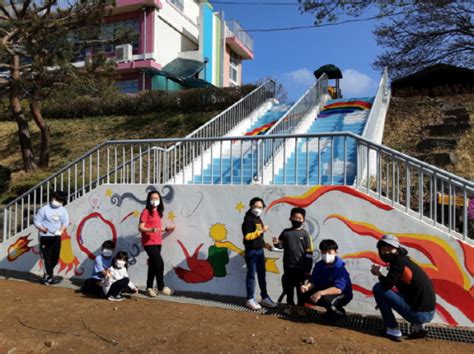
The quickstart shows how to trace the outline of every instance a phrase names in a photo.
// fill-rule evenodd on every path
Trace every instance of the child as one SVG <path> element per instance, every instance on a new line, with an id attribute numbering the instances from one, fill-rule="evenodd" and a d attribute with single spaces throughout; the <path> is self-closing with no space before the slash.
<path id="1" fill-rule="evenodd" d="M 176 228 L 173 226 L 162 228 L 162 220 L 164 207 L 160 193 L 156 191 L 148 192 L 146 203 L 146 207 L 142 212 L 140 216 L 139 230 L 142 237 L 142 244 L 149 258 L 148 263 L 146 294 L 150 297 L 157 297 L 157 292 L 153 289 L 153 284 L 155 277 L 157 282 L 157 290 L 164 295 L 172 295 L 175 291 L 164 285 L 164 263 L 161 255 L 162 241 L 162 231 L 171 232 Z"/>
<path id="2" fill-rule="evenodd" d="M 254 311 L 261 310 L 261 305 L 266 307 L 273 308 L 277 306 L 268 295 L 266 285 L 266 275 L 265 262 L 264 247 L 271 248 L 271 246 L 266 244 L 264 240 L 264 232 L 269 230 L 268 226 L 264 225 L 260 217 L 265 206 L 263 200 L 259 196 L 251 199 L 249 204 L 250 208 L 245 215 L 242 227 L 242 231 L 244 239 L 245 253 L 245 257 L 247 268 L 246 284 L 247 296 L 246 306 Z M 262 299 L 260 305 L 255 299 L 255 273 L 257 273 Z"/>
<path id="3" fill-rule="evenodd" d="M 291 314 L 294 309 L 294 290 L 296 287 L 298 301 L 297 306 L 304 306 L 304 297 L 301 292 L 300 288 L 306 280 L 306 276 L 310 274 L 312 266 L 313 248 L 311 237 L 307 231 L 302 227 L 305 220 L 306 211 L 302 208 L 293 208 L 290 213 L 290 221 L 293 227 L 283 230 L 278 239 L 273 237 L 273 243 L 275 247 L 284 249 L 283 261 L 284 271 L 282 282 L 283 282 L 283 289 L 287 297 L 287 306 L 284 313 Z M 296 313 L 300 315 L 305 313 L 302 308 L 297 308 Z"/>
<path id="4" fill-rule="evenodd" d="M 102 296 L 102 289 L 101 285 L 107 273 L 107 270 L 111 267 L 113 258 L 113 253 L 115 248 L 115 244 L 110 240 L 106 240 L 108 241 L 103 242 L 101 249 L 101 254 L 95 258 L 92 277 L 86 280 L 83 285 L 81 289 L 82 292 L 88 294 L 96 296 Z"/>
<path id="5" fill-rule="evenodd" d="M 67 227 L 69 223 L 69 218 L 67 210 L 63 206 L 68 196 L 63 192 L 59 191 L 52 192 L 50 203 L 40 208 L 34 219 L 34 225 L 39 231 L 39 239 L 41 256 L 44 264 L 45 273 L 43 277 L 43 285 L 50 285 L 55 284 L 58 282 L 54 277 L 54 268 L 57 264 L 59 259 L 61 246 L 61 235 Z"/>
<path id="6" fill-rule="evenodd" d="M 102 283 L 102 289 L 104 294 L 109 301 L 121 301 L 125 299 L 121 295 L 122 292 L 128 288 L 130 288 L 133 293 L 137 293 L 138 291 L 137 287 L 129 280 L 127 269 L 128 256 L 127 252 L 119 251 L 113 260 L 112 265 L 107 271 L 103 282 Z"/>
<path id="7" fill-rule="evenodd" d="M 353 296 L 352 291 L 352 286 L 349 274 L 345 267 L 345 263 L 337 255 L 338 244 L 333 240 L 329 239 L 321 240 L 319 247 L 322 256 L 322 260 L 316 263 L 311 276 L 310 283 L 301 286 L 301 292 L 305 294 L 306 299 L 319 306 L 327 308 L 326 317 L 330 320 L 335 320 L 345 315 L 345 311 L 343 307 L 347 305 L 351 300 Z"/>

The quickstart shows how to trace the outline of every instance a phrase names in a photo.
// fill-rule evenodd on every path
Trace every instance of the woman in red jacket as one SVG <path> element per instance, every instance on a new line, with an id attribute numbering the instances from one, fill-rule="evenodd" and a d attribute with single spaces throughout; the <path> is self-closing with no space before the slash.
<path id="1" fill-rule="evenodd" d="M 176 228 L 173 226 L 162 228 L 162 220 L 164 209 L 161 196 L 158 191 L 153 191 L 148 194 L 145 207 L 140 216 L 139 230 L 142 237 L 142 244 L 149 258 L 148 261 L 147 284 L 146 294 L 151 297 L 157 296 L 157 291 L 152 287 L 155 277 L 157 282 L 157 290 L 164 295 L 171 295 L 175 292 L 164 284 L 164 263 L 161 255 L 162 241 L 162 231 L 171 232 Z"/>

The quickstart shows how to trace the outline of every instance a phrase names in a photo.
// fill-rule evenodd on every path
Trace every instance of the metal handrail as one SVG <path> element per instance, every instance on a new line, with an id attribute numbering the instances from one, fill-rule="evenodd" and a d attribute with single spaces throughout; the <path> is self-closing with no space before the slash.
<path id="1" fill-rule="evenodd" d="M 191 181 L 184 179 L 182 183 L 194 183 L 194 176 L 200 175 L 203 184 L 203 148 L 217 143 L 215 151 L 219 151 L 219 145 L 222 153 L 213 156 L 219 160 L 221 167 L 223 159 L 222 146 L 227 145 L 237 153 L 236 162 L 243 159 L 243 144 L 281 141 L 285 144 L 295 146 L 300 142 L 308 144 L 314 141 L 319 145 L 320 140 L 328 141 L 331 148 L 337 140 L 346 142 L 351 140 L 356 143 L 357 155 L 366 153 L 368 165 L 375 164 L 377 168 L 375 184 L 367 183 L 363 185 L 358 183 L 355 187 L 379 198 L 384 198 L 395 204 L 403 206 L 407 213 L 418 213 L 420 219 L 431 222 L 436 226 L 444 225 L 444 215 L 440 218 L 436 211 L 436 197 L 438 190 L 444 195 L 444 189 L 449 190 L 449 205 L 450 211 L 448 217 L 449 232 L 455 234 L 457 218 L 453 197 L 460 194 L 464 200 L 463 208 L 464 220 L 467 220 L 467 202 L 474 190 L 474 183 L 397 151 L 349 132 L 336 132 L 320 134 L 278 134 L 258 136 L 212 137 L 123 140 L 106 141 L 66 166 L 39 185 L 8 204 L 4 212 L 3 232 L 4 241 L 30 225 L 32 217 L 31 209 L 48 200 L 44 198 L 44 188 L 47 194 L 58 183 L 67 185 L 69 200 L 73 200 L 103 183 L 116 184 L 152 184 L 177 183 L 169 179 L 178 160 L 185 161 L 191 158 L 194 164 Z M 166 145 L 181 143 L 174 156 L 167 154 Z M 465 221 L 462 232 L 465 239 L 471 233 Z M 330 156 L 331 176 L 330 184 L 334 183 L 332 179 L 334 158 Z M 409 178 L 403 180 L 403 168 L 407 176 L 417 176 L 413 181 Z M 365 167 L 357 159 L 357 172 Z M 324 154 L 324 148 L 317 150 L 318 158 Z M 428 216 L 423 204 L 430 203 Z M 305 157 L 304 153 L 299 153 L 296 149 L 295 153 L 301 159 Z M 371 151 L 376 153 L 375 159 L 371 158 Z M 344 155 L 344 167 L 349 160 Z M 270 155 L 274 164 L 276 154 Z M 344 168 L 344 185 L 347 172 Z M 309 152 L 308 145 L 302 151 Z M 430 191 L 425 191 L 428 182 Z M 214 163 L 211 158 L 211 170 Z M 192 157 L 187 156 L 192 150 Z M 256 157 L 252 151 L 252 159 Z"/>

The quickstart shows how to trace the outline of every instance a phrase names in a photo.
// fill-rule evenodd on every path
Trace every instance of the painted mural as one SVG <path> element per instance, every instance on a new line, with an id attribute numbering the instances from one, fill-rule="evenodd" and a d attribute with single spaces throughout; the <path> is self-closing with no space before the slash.
<path id="1" fill-rule="evenodd" d="M 289 226 L 289 211 L 295 206 L 307 208 L 305 227 L 312 237 L 316 248 L 323 238 L 334 238 L 339 245 L 339 254 L 345 261 L 353 282 L 355 296 L 347 309 L 368 314 L 377 314 L 371 290 L 377 279 L 370 274 L 371 263 L 386 265 L 377 257 L 376 242 L 385 233 L 396 234 L 410 255 L 431 277 L 437 293 L 437 304 L 435 322 L 471 326 L 474 320 L 474 248 L 471 244 L 452 238 L 429 225 L 406 215 L 381 201 L 350 187 L 340 186 L 236 186 L 104 185 L 67 206 L 70 214 L 71 224 L 61 238 L 62 246 L 59 265 L 55 272 L 68 277 L 89 277 L 93 262 L 105 240 L 116 240 L 118 250 L 126 250 L 130 256 L 129 274 L 136 284 L 145 285 L 147 258 L 142 246 L 138 226 L 139 216 L 144 207 L 147 193 L 155 189 L 162 194 L 165 210 L 163 226 L 176 225 L 175 232 L 164 234 L 162 254 L 164 258 L 166 284 L 178 290 L 205 292 L 226 295 L 244 296 L 246 271 L 241 230 L 241 225 L 251 197 L 261 196 L 268 206 L 262 218 L 270 228 L 264 239 L 270 244 L 272 236 L 278 236 L 283 229 Z M 30 228 L 0 246 L 1 255 L 0 268 L 41 273 L 41 267 L 36 230 Z M 267 282 L 270 294 L 276 299 L 281 293 L 282 253 L 266 251 Z M 320 257 L 315 251 L 315 261 Z"/>

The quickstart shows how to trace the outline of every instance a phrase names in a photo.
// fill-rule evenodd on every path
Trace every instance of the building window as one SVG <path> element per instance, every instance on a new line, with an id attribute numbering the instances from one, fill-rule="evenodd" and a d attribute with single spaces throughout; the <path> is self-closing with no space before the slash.
<path id="1" fill-rule="evenodd" d="M 229 72 L 230 76 L 229 78 L 231 84 L 238 85 L 239 83 L 239 72 L 240 58 L 237 56 L 232 52 L 230 54 L 230 68 Z"/>
<path id="2" fill-rule="evenodd" d="M 138 80 L 125 80 L 123 81 L 119 81 L 115 83 L 116 87 L 118 88 L 121 93 L 137 93 L 138 91 Z"/>
<path id="3" fill-rule="evenodd" d="M 172 4 L 181 11 L 185 10 L 184 9 L 184 0 L 168 0 L 168 2 Z"/>
<path id="4" fill-rule="evenodd" d="M 124 34 L 128 34 L 132 37 L 124 43 L 116 43 L 116 45 L 125 44 L 130 43 L 133 47 L 134 50 L 138 50 L 140 42 L 140 23 L 138 19 L 132 19 L 128 20 L 118 22 L 110 23 L 103 26 L 102 33 L 102 39 L 112 40 L 117 37 Z M 103 46 L 103 50 L 108 53 L 114 51 L 114 45 L 108 44 Z"/>

